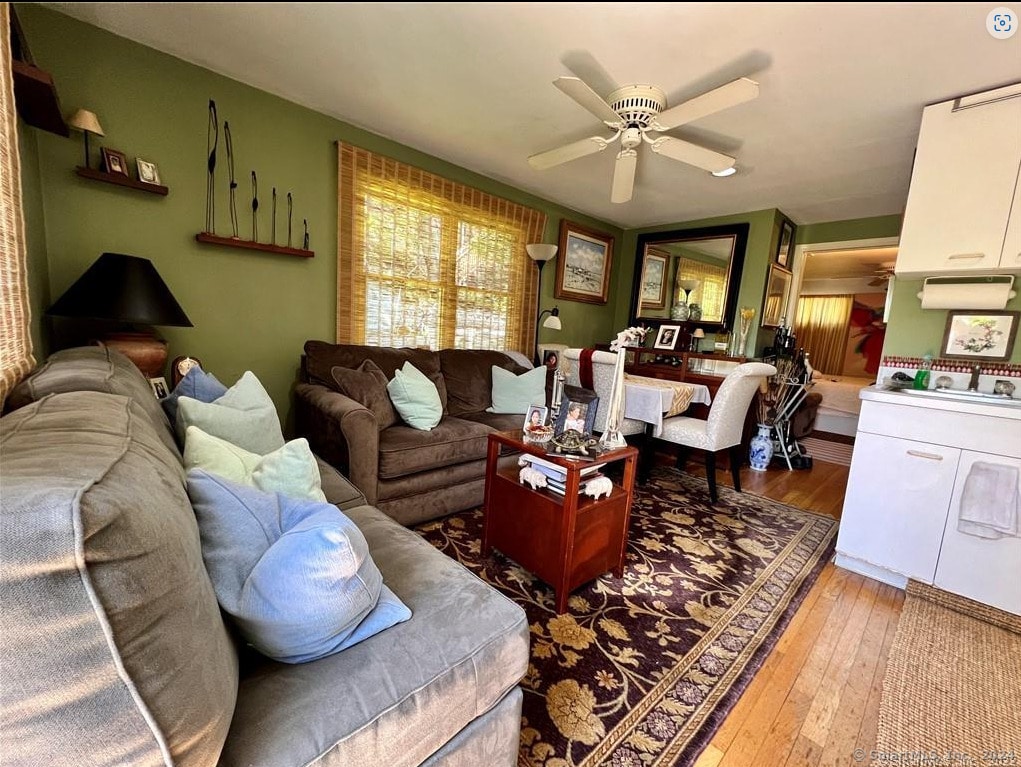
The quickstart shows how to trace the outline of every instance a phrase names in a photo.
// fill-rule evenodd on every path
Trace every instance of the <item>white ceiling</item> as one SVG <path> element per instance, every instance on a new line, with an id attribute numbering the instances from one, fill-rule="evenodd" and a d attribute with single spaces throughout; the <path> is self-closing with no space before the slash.
<path id="1" fill-rule="evenodd" d="M 837 250 L 807 253 L 804 275 L 804 280 L 831 279 L 843 279 L 875 276 L 885 268 L 891 268 L 896 260 L 898 248 L 894 247 L 869 248 Z"/>
<path id="2" fill-rule="evenodd" d="M 992 3 L 191 3 L 51 3 L 52 8 L 558 203 L 627 228 L 777 207 L 801 224 L 903 212 L 922 105 L 1021 79 L 1021 34 L 999 41 L 987 34 L 985 20 Z M 605 96 L 614 84 L 647 83 L 662 87 L 672 105 L 743 75 L 761 83 L 760 98 L 680 128 L 674 134 L 738 157 L 739 174 L 724 180 L 641 148 L 633 201 L 619 206 L 608 202 L 615 148 L 544 171 L 533 171 L 525 160 L 531 154 L 597 133 L 598 121 L 550 84 L 555 77 L 574 74 Z"/>

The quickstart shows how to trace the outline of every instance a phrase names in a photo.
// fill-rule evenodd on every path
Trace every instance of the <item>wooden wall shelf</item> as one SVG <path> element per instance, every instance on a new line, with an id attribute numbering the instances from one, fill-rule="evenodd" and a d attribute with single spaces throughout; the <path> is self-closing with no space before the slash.
<path id="1" fill-rule="evenodd" d="M 46 72 L 26 62 L 15 59 L 11 62 L 17 108 L 25 122 L 35 127 L 66 137 L 71 134 L 63 118 L 52 77 Z"/>
<path id="2" fill-rule="evenodd" d="M 145 183 L 131 178 L 122 174 L 110 173 L 103 171 L 79 166 L 74 170 L 78 176 L 84 178 L 116 185 L 163 196 L 167 195 L 169 191 L 168 187 L 162 185 Z"/>
<path id="3" fill-rule="evenodd" d="M 230 237 L 223 237 L 207 233 L 200 233 L 195 235 L 196 242 L 257 251 L 269 253 L 307 258 L 311 258 L 315 256 L 315 251 L 238 239 Z"/>

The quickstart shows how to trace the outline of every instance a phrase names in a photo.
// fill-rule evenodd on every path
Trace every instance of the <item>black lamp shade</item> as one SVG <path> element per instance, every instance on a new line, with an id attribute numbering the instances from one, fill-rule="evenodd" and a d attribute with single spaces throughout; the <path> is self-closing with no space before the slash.
<path id="1" fill-rule="evenodd" d="M 51 315 L 115 321 L 148 325 L 192 327 L 193 325 L 149 259 L 115 253 L 104 253 L 46 312 Z"/>

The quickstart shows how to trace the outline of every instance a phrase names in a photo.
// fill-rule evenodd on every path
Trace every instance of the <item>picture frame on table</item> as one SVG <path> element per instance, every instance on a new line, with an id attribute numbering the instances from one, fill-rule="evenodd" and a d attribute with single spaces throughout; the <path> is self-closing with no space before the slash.
<path id="1" fill-rule="evenodd" d="M 588 228 L 573 222 L 561 219 L 555 288 L 555 298 L 598 304 L 606 304 L 608 300 L 609 286 L 613 255 L 614 237 L 608 233 Z"/>
<path id="2" fill-rule="evenodd" d="M 542 351 L 542 364 L 551 370 L 557 370 L 560 366 L 560 354 L 559 350 L 553 349 L 546 349 Z"/>
<path id="3" fill-rule="evenodd" d="M 159 172 L 156 164 L 141 158 L 136 158 L 137 174 L 139 182 L 154 185 L 161 185 Z"/>
<path id="4" fill-rule="evenodd" d="M 546 425 L 548 417 L 549 408 L 543 405 L 531 404 L 526 413 L 522 429 L 527 430 L 531 427 L 538 428 Z"/>
<path id="5" fill-rule="evenodd" d="M 106 147 L 101 147 L 101 154 L 106 172 L 130 178 L 127 160 L 125 154 L 119 151 Z"/>
<path id="6" fill-rule="evenodd" d="M 1012 354 L 1021 312 L 1016 311 L 962 310 L 948 312 L 946 326 L 939 356 L 954 359 L 969 360 L 977 363 L 983 361 L 1008 361 Z"/>
<path id="7" fill-rule="evenodd" d="M 778 241 L 778 246 L 774 260 L 779 266 L 793 270 L 792 260 L 794 240 L 794 224 L 788 218 L 783 218 L 781 222 L 780 235 Z"/>
<path id="8" fill-rule="evenodd" d="M 167 398 L 170 392 L 166 379 L 163 377 L 156 377 L 152 378 L 149 378 L 149 383 L 155 397 L 159 400 L 163 400 Z"/>
<path id="9" fill-rule="evenodd" d="M 559 435 L 571 428 L 578 430 L 577 426 L 581 425 L 583 434 L 592 435 L 600 399 L 596 392 L 586 388 L 566 385 L 561 399 L 556 423 L 554 427 L 554 434 Z"/>
<path id="10" fill-rule="evenodd" d="M 659 327 L 653 348 L 660 349 L 675 350 L 681 331 L 681 325 L 664 324 Z"/>
<path id="11" fill-rule="evenodd" d="M 660 252 L 649 248 L 644 259 L 641 282 L 641 308 L 664 309 L 666 305 L 667 278 L 669 261 L 669 254 Z"/>

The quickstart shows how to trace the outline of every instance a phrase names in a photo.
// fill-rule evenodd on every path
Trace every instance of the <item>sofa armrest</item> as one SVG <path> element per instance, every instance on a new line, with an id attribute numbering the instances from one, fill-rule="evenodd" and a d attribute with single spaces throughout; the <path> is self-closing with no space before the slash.
<path id="1" fill-rule="evenodd" d="M 346 475 L 363 494 L 369 504 L 374 505 L 377 500 L 379 442 L 377 421 L 371 411 L 349 397 L 321 385 L 300 383 L 296 387 L 296 427 L 298 435 L 308 439 L 312 451 Z"/>

